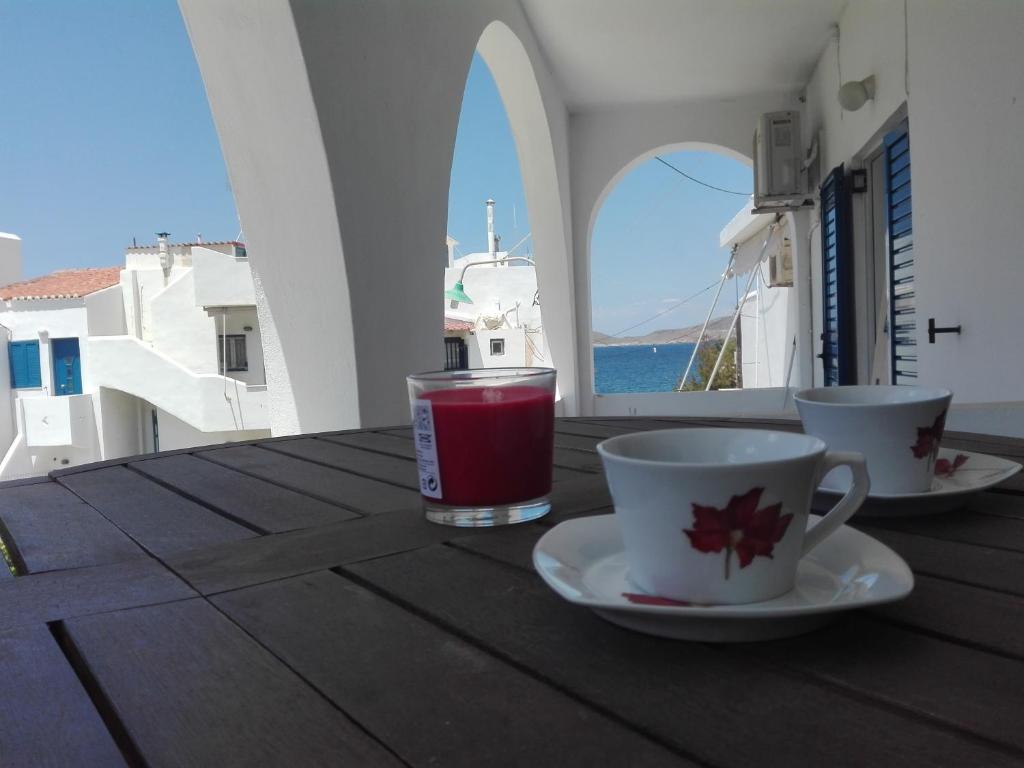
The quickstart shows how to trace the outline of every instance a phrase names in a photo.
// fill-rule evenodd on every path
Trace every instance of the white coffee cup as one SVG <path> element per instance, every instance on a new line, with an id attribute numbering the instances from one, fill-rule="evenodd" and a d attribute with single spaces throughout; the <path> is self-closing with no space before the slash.
<path id="1" fill-rule="evenodd" d="M 858 509 L 868 492 L 869 482 L 863 458 L 857 454 L 828 452 L 823 441 L 806 435 L 758 430 L 693 428 L 634 433 L 611 438 L 598 445 L 622 533 L 631 580 L 642 591 L 665 598 L 699 604 L 735 604 L 769 600 L 792 589 L 799 559 L 844 523 Z M 849 466 L 855 479 L 853 487 L 811 531 L 806 531 L 812 494 L 825 473 L 837 466 Z"/>
<path id="2" fill-rule="evenodd" d="M 945 389 L 904 385 L 886 386 L 873 385 L 826 387 L 801 390 L 794 397 L 806 433 L 822 439 L 830 449 L 859 452 L 865 456 L 874 492 L 881 494 L 922 493 L 931 489 L 935 464 L 952 393 Z M 844 490 L 850 485 L 850 473 L 846 470 L 837 470 L 823 481 L 829 489 Z"/>

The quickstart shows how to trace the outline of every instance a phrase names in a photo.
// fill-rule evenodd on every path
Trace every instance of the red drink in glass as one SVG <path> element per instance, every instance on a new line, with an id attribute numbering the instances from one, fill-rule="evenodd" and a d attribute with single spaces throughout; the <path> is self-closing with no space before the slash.
<path id="1" fill-rule="evenodd" d="M 457 525 L 493 525 L 535 519 L 548 511 L 552 477 L 554 409 L 554 371 L 550 369 L 487 369 L 415 375 L 409 378 L 421 486 L 428 520 Z"/>

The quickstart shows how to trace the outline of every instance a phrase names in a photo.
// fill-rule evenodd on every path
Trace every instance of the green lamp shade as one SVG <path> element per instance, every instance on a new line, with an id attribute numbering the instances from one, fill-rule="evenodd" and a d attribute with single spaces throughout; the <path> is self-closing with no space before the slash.
<path id="1" fill-rule="evenodd" d="M 470 304 L 474 303 L 466 293 L 465 293 L 462 281 L 457 281 L 452 289 L 445 291 L 444 297 L 456 302 Z"/>

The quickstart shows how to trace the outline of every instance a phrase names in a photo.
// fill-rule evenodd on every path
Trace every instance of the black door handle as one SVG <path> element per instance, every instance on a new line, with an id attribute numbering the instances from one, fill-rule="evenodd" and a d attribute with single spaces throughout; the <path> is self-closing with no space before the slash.
<path id="1" fill-rule="evenodd" d="M 930 344 L 934 344 L 936 334 L 943 333 L 952 333 L 961 334 L 962 329 L 962 325 L 943 327 L 936 327 L 934 318 L 929 318 L 928 323 L 928 339 Z"/>

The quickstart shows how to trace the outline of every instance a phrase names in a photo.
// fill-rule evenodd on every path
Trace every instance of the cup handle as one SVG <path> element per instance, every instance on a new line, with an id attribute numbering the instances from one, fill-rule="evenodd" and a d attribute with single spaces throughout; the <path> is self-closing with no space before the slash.
<path id="1" fill-rule="evenodd" d="M 864 457 L 860 453 L 850 452 L 830 452 L 825 454 L 815 488 L 829 471 L 840 466 L 848 466 L 854 475 L 851 487 L 835 506 L 811 529 L 805 535 L 801 556 L 805 555 L 847 521 L 860 507 L 866 498 L 871 487 Z"/>

